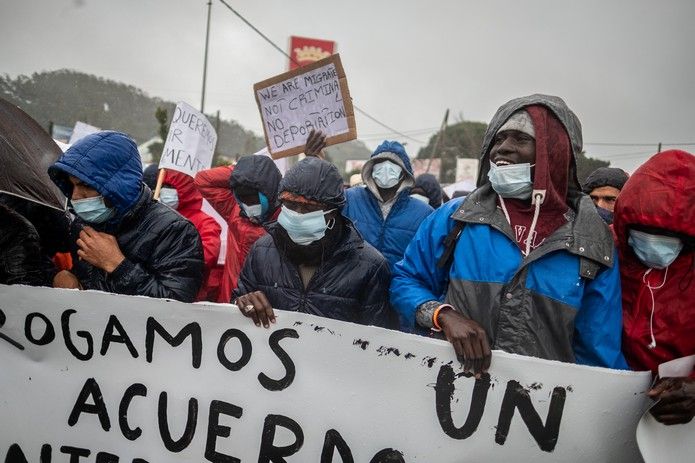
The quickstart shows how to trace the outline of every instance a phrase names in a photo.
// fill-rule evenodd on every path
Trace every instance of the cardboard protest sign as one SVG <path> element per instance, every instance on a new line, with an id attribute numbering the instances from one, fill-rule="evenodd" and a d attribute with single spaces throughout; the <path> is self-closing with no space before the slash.
<path id="1" fill-rule="evenodd" d="M 356 139 L 355 117 L 345 74 L 339 55 L 335 54 L 324 59 L 255 84 L 254 91 L 262 119 L 267 146 L 274 159 L 302 153 L 308 136 L 312 129 L 320 130 L 327 135 L 326 144 L 330 145 Z"/>
<path id="2" fill-rule="evenodd" d="M 409 462 L 437 463 L 529 461 L 540 462 L 606 461 L 639 462 L 634 430 L 648 400 L 644 397 L 651 375 L 587 367 L 494 352 L 490 372 L 477 379 L 462 371 L 448 342 L 372 327 L 367 327 L 298 313 L 277 311 L 277 322 L 268 329 L 258 328 L 232 305 L 194 304 L 94 292 L 0 285 L 0 391 L 0 461 L 64 461 L 89 456 L 97 461 L 158 462 Z"/>
<path id="3" fill-rule="evenodd" d="M 462 182 L 466 181 L 471 183 L 475 185 L 477 178 L 478 173 L 479 159 L 461 158 L 457 158 L 456 163 L 456 182 Z"/>
<path id="4" fill-rule="evenodd" d="M 178 102 L 174 112 L 159 164 L 159 169 L 172 169 L 194 177 L 198 171 L 210 168 L 217 140 L 216 130 L 203 114 L 184 102 Z"/>

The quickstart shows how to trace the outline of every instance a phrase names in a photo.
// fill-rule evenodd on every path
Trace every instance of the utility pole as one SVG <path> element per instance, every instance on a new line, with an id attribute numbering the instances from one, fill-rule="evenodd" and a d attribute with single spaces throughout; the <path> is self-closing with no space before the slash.
<path id="1" fill-rule="evenodd" d="M 440 143 L 443 138 L 446 128 L 448 120 L 449 113 L 449 109 L 447 108 L 436 140 L 433 148 L 431 152 L 429 160 L 427 166 L 426 172 L 429 173 L 432 162 L 434 156 L 438 151 Z"/>
<path id="2" fill-rule="evenodd" d="M 662 148 L 662 143 L 660 142 L 659 141 L 658 146 L 657 153 L 660 153 Z"/>
<path id="3" fill-rule="evenodd" d="M 201 113 L 204 113 L 204 108 L 206 87 L 206 83 L 207 65 L 208 58 L 209 36 L 210 28 L 211 10 L 212 0 L 208 0 L 207 24 L 206 31 L 204 58 L 203 76 L 202 89 L 201 104 L 200 109 Z"/>

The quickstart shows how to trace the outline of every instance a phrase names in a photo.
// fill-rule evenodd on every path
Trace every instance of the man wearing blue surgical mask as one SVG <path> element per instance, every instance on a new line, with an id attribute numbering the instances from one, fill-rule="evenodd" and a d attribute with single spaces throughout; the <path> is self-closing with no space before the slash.
<path id="1" fill-rule="evenodd" d="M 620 343 L 622 321 L 619 274 L 611 232 L 598 214 L 590 198 L 582 193 L 576 175 L 576 157 L 582 150 L 581 124 L 561 98 L 538 94 L 512 100 L 500 107 L 487 128 L 482 147 L 477 189 L 464 198 L 451 200 L 439 208 L 423 222 L 395 269 L 391 287 L 391 301 L 397 311 L 410 325 L 439 331 L 450 343 L 466 369 L 480 376 L 490 367 L 492 349 L 551 360 L 615 368 L 626 368 Z"/>
<path id="2" fill-rule="evenodd" d="M 71 208 L 76 217 L 72 229 L 74 270 L 59 272 L 54 279 L 54 287 L 92 289 L 115 293 L 176 299 L 187 302 L 193 301 L 200 286 L 203 273 L 203 252 L 200 238 L 194 226 L 170 208 L 152 199 L 152 191 L 142 182 L 142 167 L 136 145 L 127 135 L 117 132 L 106 131 L 89 135 L 73 145 L 49 169 L 49 176 L 69 199 Z"/>
<path id="3" fill-rule="evenodd" d="M 433 210 L 428 204 L 409 195 L 415 182 L 411 163 L 403 145 L 395 141 L 384 141 L 376 149 L 369 160 L 362 167 L 362 178 L 366 188 L 351 188 L 346 193 L 347 204 L 343 211 L 344 215 L 352 220 L 358 230 L 366 240 L 386 257 L 391 268 L 401 259 L 406 248 L 421 223 Z"/>
<path id="4" fill-rule="evenodd" d="M 350 322 L 387 327 L 397 327 L 396 317 L 388 304 L 389 267 L 384 257 L 363 240 L 350 221 L 340 214 L 345 202 L 342 178 L 335 165 L 313 156 L 301 161 L 288 171 L 280 184 L 281 209 L 277 222 L 267 225 L 268 234 L 257 241 L 247 257 L 235 291 L 235 303 L 244 315 L 252 319 L 257 326 L 269 327 L 275 320 L 278 310 L 297 311 Z"/>
<path id="5" fill-rule="evenodd" d="M 656 154 L 636 170 L 623 187 L 616 202 L 614 228 L 620 256 L 624 328 L 623 333 L 623 351 L 630 367 L 636 370 L 650 370 L 657 377 L 660 364 L 695 354 L 695 155 L 679 150 L 670 150 Z M 649 410 L 657 420 L 667 425 L 690 422 L 695 415 L 695 369 L 676 377 L 661 378 L 647 394 L 658 403 Z"/>

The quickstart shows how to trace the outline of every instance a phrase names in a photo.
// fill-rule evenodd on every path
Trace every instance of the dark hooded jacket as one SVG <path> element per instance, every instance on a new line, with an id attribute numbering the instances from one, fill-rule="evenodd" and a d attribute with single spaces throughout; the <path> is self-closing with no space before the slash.
<path id="1" fill-rule="evenodd" d="M 39 236 L 32 223 L 15 211 L 0 203 L 0 284 L 22 284 L 36 286 L 50 286 L 52 278 L 55 272 L 49 259 L 43 254 Z"/>
<path id="2" fill-rule="evenodd" d="M 418 176 L 415 180 L 414 188 L 421 188 L 429 200 L 429 205 L 434 209 L 435 209 L 441 206 L 443 193 L 439 182 L 433 174 L 426 173 Z"/>
<path id="3" fill-rule="evenodd" d="M 430 206 L 410 196 L 410 191 L 414 183 L 413 171 L 408 157 L 402 145 L 396 142 L 386 141 L 378 147 L 362 169 L 362 176 L 365 186 L 347 189 L 347 204 L 343 211 L 343 215 L 351 220 L 364 239 L 386 257 L 391 268 L 402 258 L 406 247 L 422 222 L 433 210 Z M 384 205 L 372 176 L 372 172 L 375 162 L 382 159 L 388 159 L 402 167 L 404 178 L 395 197 L 389 203 L 390 209 L 384 218 L 383 209 Z"/>
<path id="4" fill-rule="evenodd" d="M 451 200 L 425 220 L 406 251 L 404 259 L 397 264 L 391 288 L 391 301 L 401 316 L 413 326 L 417 313 L 420 325 L 431 326 L 431 315 L 425 316 L 431 303 L 448 302 L 466 317 L 476 321 L 484 328 L 492 348 L 534 357 L 615 368 L 627 367 L 620 348 L 621 318 L 619 273 L 611 234 L 588 196 L 582 194 L 576 176 L 574 158 L 582 149 L 581 127 L 577 118 L 560 98 L 543 95 L 533 95 L 511 101 L 500 108 L 488 127 L 482 147 L 478 188 L 464 199 Z M 559 225 L 549 230 L 549 236 L 525 257 L 520 250 L 515 233 L 497 204 L 497 196 L 488 179 L 490 151 L 495 134 L 514 112 L 530 106 L 541 107 L 545 121 L 543 134 L 558 121 L 569 137 L 569 145 L 555 146 L 552 141 L 558 134 L 536 137 L 536 167 L 533 190 L 544 190 L 549 212 L 565 216 Z M 452 259 L 445 265 L 437 266 L 447 247 L 443 242 L 455 227 L 460 222 L 463 231 L 455 238 Z M 558 163 L 565 163 L 565 172 L 556 172 Z M 568 148 L 568 159 L 555 159 Z M 557 174 L 565 178 L 564 183 L 558 181 Z M 540 215 L 543 219 L 544 201 Z"/>
<path id="5" fill-rule="evenodd" d="M 72 187 L 68 177 L 74 176 L 98 192 L 117 210 L 114 218 L 102 224 L 88 224 L 95 229 L 115 236 L 125 260 L 110 274 L 76 257 L 76 242 L 79 232 L 85 223 L 77 216 L 72 227 L 74 272 L 84 288 L 123 294 L 175 299 L 187 302 L 193 302 L 201 284 L 203 273 L 203 252 L 200 238 L 193 224 L 167 206 L 153 200 L 151 191 L 142 181 L 142 167 L 136 145 L 127 135 L 117 132 L 106 131 L 87 136 L 76 143 L 49 169 L 49 175 L 67 197 L 71 197 Z"/>
<path id="6" fill-rule="evenodd" d="M 623 338 L 623 351 L 630 367 L 636 370 L 651 370 L 656 374 L 659 364 L 678 358 L 695 354 L 695 248 L 692 243 L 695 239 L 695 156 L 681 150 L 669 150 L 655 155 L 636 170 L 624 186 L 616 202 L 614 227 L 620 255 L 624 325 Z M 639 260 L 628 241 L 629 229 L 636 226 L 653 227 L 686 236 L 692 239 L 667 269 L 650 269 Z M 655 345 L 650 347 L 653 333 Z"/>
<path id="7" fill-rule="evenodd" d="M 298 268 L 287 255 L 285 244 L 288 236 L 277 222 L 268 225 L 268 235 L 262 237 L 254 245 L 246 260 L 235 295 L 239 296 L 254 291 L 262 291 L 275 309 L 301 312 L 351 322 L 386 327 L 395 327 L 397 323 L 388 303 L 388 289 L 390 273 L 386 260 L 371 246 L 362 239 L 348 220 L 342 219 L 341 233 L 334 246 L 323 254 L 317 269 L 305 289 Z M 314 157 L 310 157 L 301 161 L 287 173 L 280 186 L 280 191 L 287 191 L 321 203 L 331 208 L 341 208 L 345 201 L 341 176 L 334 165 Z"/>
<path id="8" fill-rule="evenodd" d="M 245 260 L 253 244 L 262 236 L 266 234 L 264 223 L 276 219 L 279 211 L 278 202 L 278 186 L 282 176 L 270 157 L 259 155 L 250 155 L 241 157 L 235 166 L 224 166 L 198 172 L 195 178 L 195 184 L 199 192 L 228 223 L 227 244 L 223 275 L 217 301 L 223 303 L 229 303 Z M 268 200 L 268 209 L 261 222 L 252 221 L 245 215 L 234 194 L 235 189 L 240 187 L 251 188 L 264 194 Z"/>

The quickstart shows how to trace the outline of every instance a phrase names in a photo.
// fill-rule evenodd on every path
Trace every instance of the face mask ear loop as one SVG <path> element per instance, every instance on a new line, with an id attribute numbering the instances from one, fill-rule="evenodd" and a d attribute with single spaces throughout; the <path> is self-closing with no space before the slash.
<path id="1" fill-rule="evenodd" d="M 655 309 L 655 301 L 654 294 L 653 290 L 662 288 L 666 281 L 669 267 L 666 267 L 663 280 L 661 284 L 657 286 L 651 286 L 647 280 L 647 276 L 653 269 L 651 268 L 647 269 L 644 274 L 642 280 L 646 285 L 649 290 L 651 298 L 650 330 L 651 342 L 647 347 L 650 349 L 654 349 L 657 345 L 655 339 L 653 329 L 653 320 Z"/>

